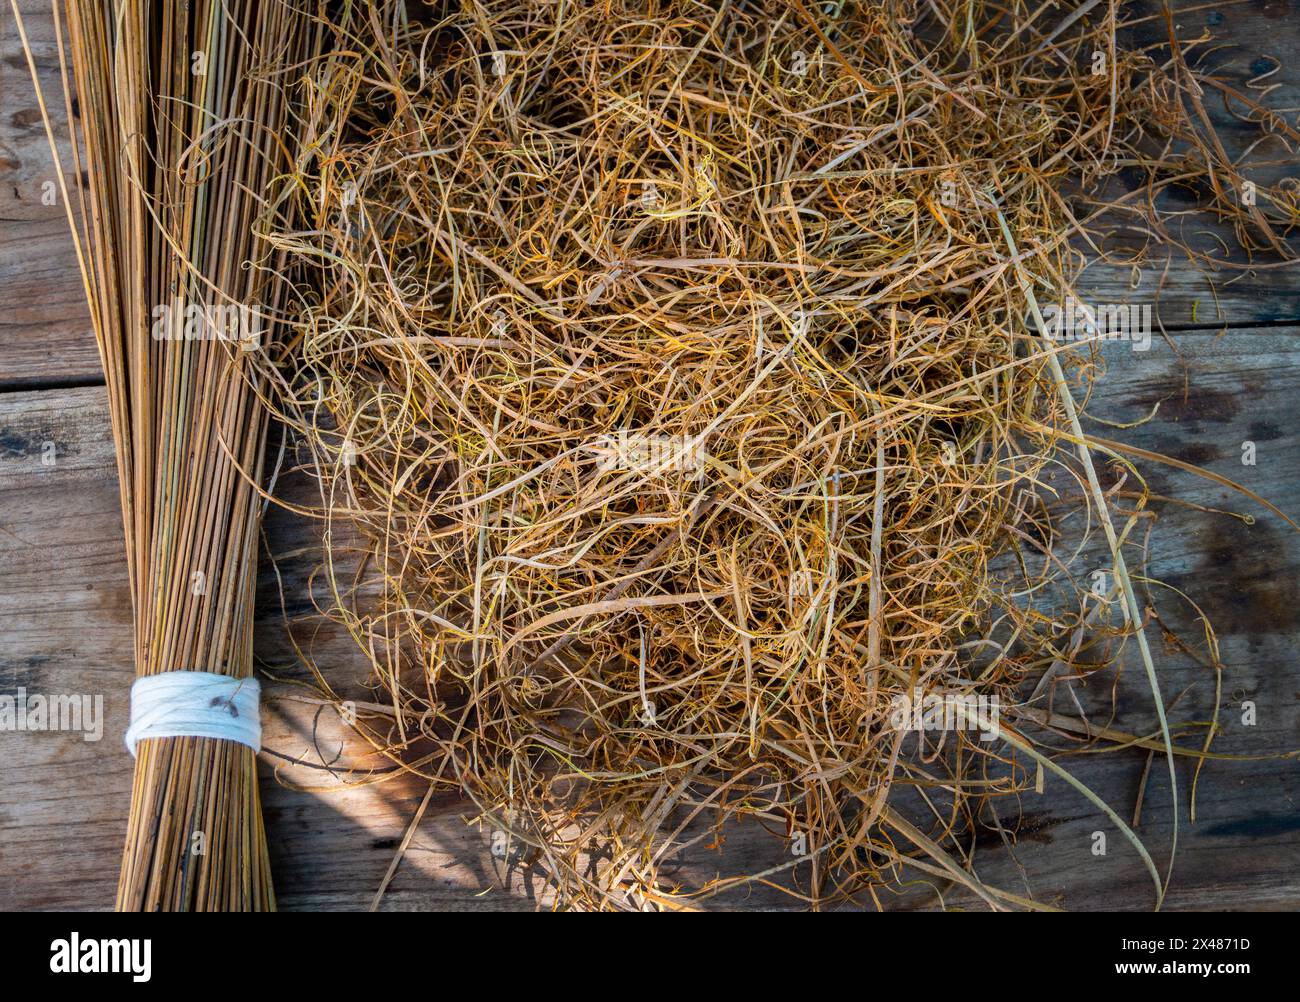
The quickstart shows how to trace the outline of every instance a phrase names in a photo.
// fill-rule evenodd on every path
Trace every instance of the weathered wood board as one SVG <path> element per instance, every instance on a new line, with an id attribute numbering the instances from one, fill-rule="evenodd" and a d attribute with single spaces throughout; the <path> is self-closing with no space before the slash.
<path id="1" fill-rule="evenodd" d="M 0 371 L 0 499 L 0 691 L 102 695 L 105 727 L 98 742 L 69 732 L 0 734 L 0 908 L 106 908 L 112 905 L 130 792 L 131 760 L 122 743 L 132 668 L 130 610 L 111 444 L 102 386 L 63 208 L 42 199 L 55 174 L 7 3 L 0 15 Z M 1300 436 L 1293 415 L 1300 384 L 1300 289 L 1293 272 L 1256 271 L 1219 290 L 1220 317 L 1203 275 L 1176 268 L 1163 278 L 1159 312 L 1175 343 L 1155 342 L 1147 353 L 1116 343 L 1103 349 L 1110 371 L 1092 396 L 1090 413 L 1115 422 L 1137 421 L 1160 405 L 1148 423 L 1124 431 L 1094 424 L 1096 433 L 1194 463 L 1241 482 L 1300 520 Z M 1218 751 L 1249 756 L 1300 748 L 1300 534 L 1232 491 L 1177 470 L 1141 463 L 1156 494 L 1255 516 L 1254 524 L 1172 502 L 1158 502 L 1148 571 L 1200 604 L 1219 633 L 1226 674 Z M 303 909 L 366 908 L 425 790 L 410 778 L 349 789 L 326 765 L 363 761 L 364 751 L 331 711 L 292 698 L 293 689 L 279 684 L 267 708 L 263 790 L 281 907 Z M 1300 908 L 1300 762 L 1268 760 L 1211 763 L 1200 774 L 1195 825 L 1186 815 L 1192 768 L 1181 763 L 1179 853 L 1167 906 L 1171 908 Z M 975 867 L 987 882 L 1070 908 L 1148 908 L 1154 897 L 1142 865 L 1095 808 L 1050 777 L 1045 796 L 1026 795 L 1021 805 L 1026 820 L 1013 858 L 995 834 L 979 840 Z M 473 806 L 441 793 L 433 799 L 382 906 L 391 909 L 533 907 L 532 888 L 501 870 L 471 819 Z M 341 692 L 357 695 L 361 660 L 338 628 L 312 621 L 306 594 L 318 543 L 316 526 L 273 509 L 265 529 L 281 580 L 263 560 L 257 656 L 276 675 L 300 676 L 289 636 L 306 643 Z M 1214 29 L 1238 46 L 1220 56 L 1242 82 L 1260 72 L 1259 54 L 1297 46 L 1284 32 L 1295 5 L 1271 2 L 1229 8 Z M 1131 816 L 1147 756 L 1137 751 L 1064 760 L 1126 817 Z M 1164 693 L 1182 719 L 1206 719 L 1215 690 L 1208 672 L 1171 648 L 1157 650 Z M 748 827 L 730 835 L 720 853 L 697 851 L 691 862 L 698 871 L 759 870 L 788 858 L 789 845 Z M 1163 865 L 1174 817 L 1163 763 L 1154 760 L 1138 831 Z M 52 23 L 45 0 L 22 0 L 47 96 L 59 93 Z M 1090 269 L 1086 288 L 1095 301 L 1151 301 L 1152 274 L 1135 291 L 1124 269 Z M 1115 727 L 1152 731 L 1155 718 L 1138 669 L 1133 665 L 1123 684 Z M 1152 587 L 1163 620 L 1186 637 L 1196 634 L 1195 615 L 1171 592 Z M 961 894 L 920 884 L 891 904 L 912 908 L 973 904 Z M 1300 105 L 1300 73 L 1285 67 L 1281 105 Z M 1231 144 L 1246 136 L 1217 101 L 1210 106 Z M 738 904 L 779 908 L 793 901 L 757 890 Z M 1093 855 L 1096 831 L 1108 833 L 1108 854 Z M 1241 723 L 1246 701 L 1256 705 L 1255 724 Z M 1255 465 L 1241 462 L 1246 442 L 1255 443 Z M 304 793 L 276 779 L 322 787 Z"/>
<path id="2" fill-rule="evenodd" d="M 28 388 L 99 380 L 99 368 L 62 203 L 45 204 L 57 176 L 17 30 L 7 2 L 0 11 L 0 264 L 0 388 Z M 1289 270 L 1224 271 L 1207 275 L 1186 267 L 1166 267 L 1166 252 L 1156 248 L 1143 269 L 1093 263 L 1085 274 L 1087 290 L 1097 302 L 1133 301 L 1155 304 L 1158 320 L 1171 330 L 1271 325 L 1286 327 L 1300 323 L 1300 294 Z M 1300 72 L 1284 61 L 1300 43 L 1294 24 L 1300 8 L 1289 0 L 1255 0 L 1215 12 L 1198 3 L 1182 2 L 1173 6 L 1196 8 L 1178 23 L 1186 39 L 1210 30 L 1222 43 L 1207 59 L 1210 66 L 1220 69 L 1236 89 L 1258 98 L 1260 92 L 1249 81 L 1276 68 L 1271 56 L 1284 59 L 1282 67 L 1266 81 L 1277 88 L 1268 98 L 1273 106 L 1291 111 L 1286 117 L 1294 129 L 1300 100 Z M 25 27 L 54 123 L 62 163 L 71 168 L 53 22 L 48 0 L 21 0 Z M 1230 156 L 1240 156 L 1258 136 L 1258 129 L 1241 121 L 1245 108 L 1220 94 L 1207 96 L 1206 104 Z M 1276 138 L 1254 151 L 1257 160 L 1276 162 L 1261 172 L 1260 183 L 1296 172 L 1296 160 Z M 1175 217 L 1169 225 L 1184 238 L 1206 252 L 1218 246 L 1211 235 L 1199 232 L 1199 219 L 1183 228 Z M 1155 20 L 1141 28 L 1142 40 L 1151 40 L 1162 28 Z M 1187 202 L 1167 201 L 1169 211 L 1188 208 Z M 81 179 L 68 175 L 70 189 Z"/>
<path id="3" fill-rule="evenodd" d="M 23 907 L 105 907 L 111 902 L 129 792 L 131 761 L 121 742 L 126 723 L 131 637 L 117 495 L 101 388 L 0 395 L 0 606 L 7 638 L 0 660 L 0 690 L 103 695 L 106 725 L 99 743 L 66 733 L 0 735 L 0 903 Z M 1255 524 L 1160 502 L 1150 557 L 1151 574 L 1189 594 L 1216 624 L 1228 673 L 1220 751 L 1242 755 L 1300 748 L 1300 673 L 1294 653 L 1300 619 L 1300 537 L 1251 503 L 1181 472 L 1153 472 L 1157 493 L 1259 516 Z M 1294 510 L 1294 487 L 1300 480 L 1300 434 L 1286 418 L 1300 388 L 1299 332 L 1245 331 L 1181 334 L 1178 342 L 1197 396 L 1191 405 L 1181 404 L 1183 365 L 1168 346 L 1156 345 L 1145 355 L 1108 345 L 1112 372 L 1100 385 L 1092 410 L 1116 420 L 1132 420 L 1163 400 L 1155 418 L 1125 441 L 1191 457 Z M 347 790 L 322 765 L 345 743 L 345 761 L 359 752 L 331 711 L 285 698 L 268 707 L 265 797 L 283 907 L 364 907 L 382 875 L 424 789 L 407 780 Z M 1200 777 L 1197 824 L 1187 827 L 1185 795 L 1191 772 L 1182 768 L 1184 830 L 1170 907 L 1300 907 L 1300 763 L 1273 761 L 1211 764 Z M 1049 780 L 1050 797 L 1025 799 L 1028 835 L 1016 853 L 1031 888 L 1070 907 L 1150 904 L 1142 868 L 1111 832 L 1111 852 L 1100 861 L 1091 855 L 1092 832 L 1110 828 L 1091 805 Z M 498 879 L 481 833 L 463 824 L 470 807 L 449 796 L 436 798 L 385 901 L 387 907 L 467 907 L 527 903 L 487 889 Z M 314 562 L 313 526 L 273 511 L 267 533 L 288 595 L 301 595 Z M 1131 809 L 1145 755 L 1070 759 L 1070 766 L 1125 813 Z M 1214 688 L 1203 670 L 1169 649 L 1158 653 L 1167 700 L 1191 685 L 1179 715 L 1204 720 Z M 258 657 L 278 669 L 292 660 L 269 561 L 262 572 Z M 345 693 L 362 695 L 354 683 L 360 662 L 349 641 L 324 626 L 312 644 L 313 654 Z M 742 831 L 713 864 L 724 869 L 779 862 L 784 843 Z M 1170 810 L 1164 773 L 1153 768 L 1139 832 L 1157 848 L 1169 838 Z M 1145 732 L 1154 719 L 1139 678 L 1126 681 L 1117 726 Z M 981 876 L 1016 891 L 1022 879 L 1004 848 L 981 847 Z M 296 781 L 324 786 L 327 792 L 303 793 L 278 785 L 271 774 L 284 756 L 316 767 L 285 769 Z M 1194 619 L 1180 603 L 1162 594 L 1157 605 L 1169 625 L 1194 637 Z M 1258 707 L 1254 727 L 1238 725 L 1245 699 Z M 1257 465 L 1240 464 L 1243 441 L 1256 442 Z M 54 442 L 54 465 L 43 465 L 47 442 Z M 305 611 L 300 600 L 285 611 L 296 617 Z"/>

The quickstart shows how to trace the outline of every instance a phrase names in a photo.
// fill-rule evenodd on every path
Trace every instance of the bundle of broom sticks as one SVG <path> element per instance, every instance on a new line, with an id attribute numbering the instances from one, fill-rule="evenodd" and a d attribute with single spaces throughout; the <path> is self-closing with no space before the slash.
<path id="1" fill-rule="evenodd" d="M 55 22 L 69 123 L 80 116 L 80 130 L 73 129 L 72 164 L 57 163 L 105 375 L 115 442 L 134 612 L 136 675 L 196 670 L 243 678 L 252 674 L 253 616 L 261 477 L 267 430 L 254 361 L 276 335 L 284 294 L 280 254 L 258 235 L 283 207 L 295 157 L 293 91 L 323 34 L 305 6 L 292 0 L 55 0 Z M 203 737 L 162 737 L 140 741 L 117 902 L 120 910 L 263 910 L 275 907 L 253 749 L 235 741 Z M 88 179 L 69 196 L 64 177 Z M 49 111 L 40 99 L 57 162 Z"/>

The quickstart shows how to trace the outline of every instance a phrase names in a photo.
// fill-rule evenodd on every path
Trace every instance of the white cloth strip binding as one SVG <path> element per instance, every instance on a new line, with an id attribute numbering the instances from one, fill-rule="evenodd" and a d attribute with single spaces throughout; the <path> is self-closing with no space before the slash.
<path id="1" fill-rule="evenodd" d="M 151 738 L 194 736 L 233 740 L 260 752 L 261 737 L 260 714 L 260 684 L 256 678 L 240 678 L 200 671 L 180 670 L 136 678 L 131 691 L 131 721 L 125 737 L 127 749 L 135 756 L 138 742 Z"/>

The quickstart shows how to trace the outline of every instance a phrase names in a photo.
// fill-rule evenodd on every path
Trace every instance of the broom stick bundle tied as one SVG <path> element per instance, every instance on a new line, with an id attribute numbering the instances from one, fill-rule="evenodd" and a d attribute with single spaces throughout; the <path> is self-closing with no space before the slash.
<path id="1" fill-rule="evenodd" d="M 257 721 L 240 720 L 241 732 L 219 726 L 222 715 L 256 714 L 252 656 L 259 490 L 268 427 L 255 355 L 271 346 L 283 320 L 283 254 L 260 236 L 283 213 L 296 159 L 294 96 L 325 36 L 307 6 L 292 0 L 196 0 L 182 5 L 160 0 L 58 0 L 53 11 L 69 122 L 76 93 L 81 127 L 73 131 L 72 160 L 58 171 L 88 177 L 68 211 L 105 375 L 115 442 L 135 621 L 135 662 L 140 679 L 184 672 L 171 705 L 154 684 L 150 720 L 134 720 L 128 740 L 138 758 L 116 907 L 126 910 L 261 910 L 274 908 L 267 841 L 262 821 L 252 736 L 229 739 L 201 734 L 257 734 Z M 214 681 L 223 693 L 197 705 L 194 696 Z M 42 96 L 52 148 L 54 131 Z M 208 721 L 194 727 L 186 714 Z"/>

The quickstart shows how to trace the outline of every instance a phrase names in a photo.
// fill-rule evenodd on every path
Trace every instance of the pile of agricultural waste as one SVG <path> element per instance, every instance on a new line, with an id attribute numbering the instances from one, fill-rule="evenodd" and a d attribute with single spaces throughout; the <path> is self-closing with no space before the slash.
<path id="1" fill-rule="evenodd" d="M 1041 906 L 967 873 L 953 849 L 1056 764 L 1031 734 L 1081 741 L 1024 700 L 1027 681 L 1064 662 L 1077 677 L 1129 663 L 1162 727 L 1153 747 L 1172 769 L 1172 742 L 1122 550 L 1146 508 L 1141 476 L 1122 452 L 1082 435 L 1075 402 L 1100 371 L 1090 345 L 1038 337 L 1042 309 L 1072 296 L 1082 234 L 1095 256 L 1112 226 L 1175 245 L 1152 201 L 1170 184 L 1202 186 L 1206 210 L 1234 221 L 1246 247 L 1288 257 L 1284 236 L 1297 221 L 1294 189 L 1260 187 L 1256 206 L 1241 205 L 1239 177 L 1206 127 L 1193 62 L 1160 11 L 1141 23 L 1165 37 L 1151 52 L 1118 44 L 1134 19 L 1121 4 L 848 3 L 487 3 L 343 5 L 333 75 L 314 79 L 309 103 L 316 156 L 301 166 L 301 226 L 273 238 L 298 261 L 294 335 L 275 361 L 280 416 L 295 434 L 299 464 L 319 479 L 327 542 L 358 532 L 365 545 L 331 547 L 316 598 L 373 663 L 374 702 L 356 725 L 393 763 L 473 800 L 481 824 L 567 908 L 690 907 L 758 880 L 817 907 L 914 879 L 957 882 L 995 909 Z M 802 840 L 803 856 L 778 847 L 763 872 L 719 873 L 715 847 L 739 818 Z M 1000 706 L 999 722 L 963 709 L 954 729 L 910 732 L 902 709 L 939 697 L 946 707 Z M 1096 596 L 1079 555 L 1094 534 L 1115 566 Z M 1086 793 L 1132 841 L 1163 895 L 1161 870 L 1112 809 Z M 920 792 L 933 815 L 921 824 L 895 804 L 900 791 Z M 1217 666 L 1212 633 L 1188 643 Z M 714 870 L 695 880 L 680 863 L 688 854 Z M 1134 194 L 1102 193 L 1122 169 Z M 1126 479 L 1124 508 L 1101 484 Z M 1062 554 L 1065 522 L 1080 535 Z"/>

